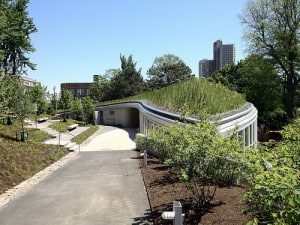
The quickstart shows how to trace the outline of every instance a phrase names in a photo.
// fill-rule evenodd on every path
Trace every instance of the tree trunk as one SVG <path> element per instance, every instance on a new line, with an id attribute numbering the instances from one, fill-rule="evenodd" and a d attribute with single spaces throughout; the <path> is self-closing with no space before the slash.
<path id="1" fill-rule="evenodd" d="M 295 103 L 294 98 L 296 93 L 296 89 L 295 76 L 293 72 L 289 72 L 287 75 L 286 87 L 284 103 L 285 105 L 287 115 L 289 120 L 293 118 L 294 117 Z"/>

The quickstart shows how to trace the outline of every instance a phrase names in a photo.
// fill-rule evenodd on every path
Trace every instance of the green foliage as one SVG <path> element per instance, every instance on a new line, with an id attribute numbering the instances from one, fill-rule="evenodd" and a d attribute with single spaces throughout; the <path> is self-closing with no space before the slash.
<path id="1" fill-rule="evenodd" d="M 74 99 L 72 93 L 67 89 L 62 89 L 61 91 L 60 102 L 59 100 L 60 106 L 65 112 L 66 112 L 66 111 L 71 109 L 73 102 Z M 64 114 L 64 118 L 66 121 L 66 114 Z"/>
<path id="2" fill-rule="evenodd" d="M 236 65 L 232 64 L 226 66 L 214 74 L 211 79 L 215 82 L 221 83 L 229 88 L 245 95 L 247 101 L 254 104 L 258 111 L 258 119 L 260 123 L 266 124 L 273 129 L 280 129 L 286 122 L 286 113 L 282 102 L 284 89 L 283 84 L 283 80 L 277 75 L 277 71 L 271 61 L 257 55 L 249 55 L 246 59 L 241 61 Z"/>
<path id="3" fill-rule="evenodd" d="M 58 121 L 54 123 L 51 124 L 50 127 L 55 130 L 60 132 L 64 132 L 68 130 L 68 126 L 73 124 L 78 123 L 74 120 L 71 119 L 65 122 L 59 121 Z"/>
<path id="4" fill-rule="evenodd" d="M 177 56 L 170 54 L 168 54 L 161 57 L 159 57 L 155 58 L 154 62 L 150 69 L 147 72 L 149 80 L 148 81 L 150 88 L 155 89 L 167 86 L 193 77 L 191 69 Z"/>
<path id="5" fill-rule="evenodd" d="M 151 146 L 151 150 L 175 170 L 179 173 L 181 178 L 192 191 L 199 207 L 209 203 L 213 198 L 218 184 L 229 185 L 234 183 L 238 170 L 239 166 L 235 159 L 235 154 L 241 150 L 242 146 L 237 138 L 223 137 L 218 133 L 216 125 L 207 120 L 203 120 L 195 125 L 186 124 L 182 125 L 178 124 L 170 126 L 158 127 L 151 131 L 148 139 L 145 140 L 150 143 L 141 143 L 145 146 Z"/>
<path id="6" fill-rule="evenodd" d="M 28 114 L 32 113 L 34 109 L 32 102 L 30 98 L 30 94 L 29 93 L 25 88 L 19 77 L 10 77 L 9 80 L 10 80 L 9 84 L 11 89 L 10 89 L 12 96 L 8 97 L 9 103 L 8 105 L 10 108 L 21 122 L 22 126 L 22 133 L 24 130 L 24 121 Z"/>
<path id="7" fill-rule="evenodd" d="M 86 122 L 86 124 L 95 124 L 95 106 L 92 100 L 89 96 L 82 98 L 82 107 L 84 119 Z"/>
<path id="8" fill-rule="evenodd" d="M 75 98 L 73 102 L 72 107 L 71 109 L 74 116 L 76 120 L 79 120 L 83 115 L 83 107 L 79 98 Z"/>
<path id="9" fill-rule="evenodd" d="M 38 114 L 45 113 L 47 109 L 46 92 L 46 87 L 41 87 L 43 86 L 39 83 L 37 83 L 37 84 L 29 89 L 29 93 L 31 100 L 32 103 L 36 104 L 37 108 L 37 112 Z"/>
<path id="10" fill-rule="evenodd" d="M 247 3 L 244 11 L 241 16 L 241 21 L 245 32 L 244 36 L 246 41 L 248 41 L 249 52 L 271 59 L 274 64 L 281 74 L 283 78 L 285 91 L 284 94 L 284 102 L 285 110 L 289 119 L 293 118 L 296 105 L 295 99 L 297 87 L 299 83 L 299 77 L 298 73 L 300 65 L 300 59 L 299 55 L 300 41 L 299 31 L 300 25 L 300 6 L 299 1 L 291 0 L 252 0 Z"/>
<path id="11" fill-rule="evenodd" d="M 248 212 L 255 213 L 257 221 L 266 222 L 274 224 L 300 224 L 300 152 L 299 148 L 300 144 L 299 132 L 300 123 L 300 119 L 296 119 L 294 123 L 285 127 L 283 133 L 283 141 L 272 147 L 262 147 L 258 149 L 249 149 L 242 159 L 245 163 L 245 176 L 249 185 L 249 190 L 244 197 L 247 201 L 249 206 Z"/>
<path id="12" fill-rule="evenodd" d="M 81 133 L 72 139 L 72 142 L 74 142 L 78 144 L 80 144 L 84 141 L 99 129 L 99 127 L 94 125 L 91 125 L 87 130 Z"/>
<path id="13" fill-rule="evenodd" d="M 135 95 L 142 92 L 145 88 L 145 84 L 143 80 L 143 78 L 141 74 L 141 69 L 137 70 L 136 68 L 136 64 L 133 60 L 132 55 L 130 55 L 127 59 L 125 56 L 121 55 L 120 54 L 121 66 L 120 70 L 117 70 L 113 71 L 114 75 L 111 79 L 110 84 L 105 86 L 106 89 L 104 99 L 106 100 L 110 100 L 123 98 Z"/>
<path id="14" fill-rule="evenodd" d="M 11 0 L 4 0 L 0 2 L 0 34 L 0 68 L 5 74 L 14 75 L 21 75 L 25 72 L 25 68 L 28 67 L 31 69 L 35 69 L 35 65 L 31 63 L 27 55 L 35 50 L 30 41 L 29 35 L 37 31 L 32 19 L 28 17 L 27 6 L 30 0 L 19 0 L 15 1 Z"/>
<path id="15" fill-rule="evenodd" d="M 55 86 L 54 85 L 53 92 L 50 96 L 49 94 L 50 100 L 49 108 L 48 110 L 48 114 L 50 114 L 54 112 L 55 114 L 57 111 L 57 109 L 59 105 L 59 101 L 58 96 L 56 92 Z"/>
<path id="16" fill-rule="evenodd" d="M 163 107 L 170 110 L 178 111 L 186 106 L 188 112 L 195 114 L 199 113 L 199 109 L 206 112 L 210 115 L 219 114 L 241 107 L 246 102 L 243 96 L 227 89 L 223 86 L 219 84 L 215 84 L 208 81 L 204 79 L 197 79 L 196 78 L 183 82 L 182 82 L 157 90 L 150 92 L 146 92 L 129 98 L 118 100 L 113 102 L 119 102 L 131 100 L 140 100 L 144 99 L 160 107 Z"/>

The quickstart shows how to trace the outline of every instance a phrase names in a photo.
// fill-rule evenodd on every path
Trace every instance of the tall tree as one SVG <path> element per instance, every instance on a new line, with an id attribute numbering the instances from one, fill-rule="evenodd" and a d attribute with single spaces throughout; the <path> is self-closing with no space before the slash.
<path id="1" fill-rule="evenodd" d="M 2 0 L 0 3 L 0 68 L 6 74 L 17 75 L 21 75 L 26 72 L 25 68 L 28 67 L 31 69 L 35 69 L 35 64 L 31 63 L 27 55 L 35 50 L 31 44 L 30 35 L 31 34 L 37 31 L 32 19 L 28 17 L 27 6 L 30 0 Z"/>
<path id="2" fill-rule="evenodd" d="M 239 64 L 238 69 L 239 79 L 235 81 L 238 88 L 238 92 L 245 93 L 247 101 L 252 102 L 258 110 L 258 118 L 260 123 L 266 124 L 273 129 L 278 129 L 282 127 L 286 122 L 286 113 L 283 106 L 282 102 L 283 92 L 283 83 L 282 78 L 277 75 L 277 72 L 270 60 L 264 58 L 260 56 L 255 55 L 251 55 L 241 62 Z"/>
<path id="3" fill-rule="evenodd" d="M 154 62 L 150 69 L 147 71 L 148 77 L 148 84 L 149 84 L 151 88 L 157 88 L 164 87 L 177 82 L 180 81 L 191 78 L 193 76 L 192 73 L 191 69 L 177 56 L 170 54 L 168 54 L 161 57 L 159 57 L 155 58 Z"/>
<path id="4" fill-rule="evenodd" d="M 298 71 L 300 67 L 300 44 L 299 40 L 300 18 L 300 5 L 299 0 L 250 0 L 247 5 L 241 17 L 241 22 L 245 27 L 245 38 L 249 45 L 249 51 L 267 58 L 271 58 L 274 63 L 282 74 L 285 82 L 284 89 L 284 103 L 288 117 L 293 119 L 296 104 L 295 99 L 296 91 L 299 81 L 299 76 Z"/>
<path id="5" fill-rule="evenodd" d="M 145 85 L 143 78 L 141 74 L 141 69 L 136 70 L 136 62 L 133 61 L 133 58 L 131 54 L 127 59 L 124 55 L 120 55 L 121 64 L 121 68 L 120 69 L 111 80 L 110 87 L 109 89 L 110 95 L 108 100 L 115 99 L 119 99 L 135 95 L 144 91 Z"/>

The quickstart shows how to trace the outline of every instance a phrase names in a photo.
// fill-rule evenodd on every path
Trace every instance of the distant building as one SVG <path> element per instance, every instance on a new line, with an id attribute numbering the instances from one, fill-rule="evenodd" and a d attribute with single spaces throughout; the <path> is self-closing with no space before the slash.
<path id="1" fill-rule="evenodd" d="M 72 93 L 74 97 L 87 97 L 85 96 L 89 95 L 90 87 L 93 83 L 61 83 L 61 90 L 63 89 L 67 89 Z"/>
<path id="2" fill-rule="evenodd" d="M 213 59 L 215 62 L 215 71 L 220 69 L 225 66 L 225 65 L 230 64 L 235 62 L 235 48 L 233 44 L 229 44 L 223 45 L 221 40 L 217 40 L 213 45 Z"/>
<path id="3" fill-rule="evenodd" d="M 21 77 L 22 81 L 23 81 L 23 85 L 28 89 L 35 86 L 37 83 L 36 81 L 30 78 L 26 77 Z"/>
<path id="4" fill-rule="evenodd" d="M 207 77 L 211 76 L 214 72 L 224 67 L 224 66 L 235 62 L 235 48 L 233 44 L 229 44 L 223 45 L 222 41 L 221 40 L 217 40 L 217 41 L 213 43 L 213 60 L 210 60 L 204 59 L 199 62 L 199 77 Z"/>
<path id="5" fill-rule="evenodd" d="M 207 78 L 208 77 L 213 73 L 214 65 L 214 61 L 212 60 L 204 59 L 199 62 L 199 77 L 203 77 Z"/>

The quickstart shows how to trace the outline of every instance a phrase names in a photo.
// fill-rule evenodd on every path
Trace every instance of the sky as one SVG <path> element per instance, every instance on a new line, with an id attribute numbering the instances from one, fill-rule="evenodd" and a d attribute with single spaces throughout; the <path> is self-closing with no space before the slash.
<path id="1" fill-rule="evenodd" d="M 198 64 L 201 59 L 213 59 L 213 41 L 222 40 L 223 44 L 234 44 L 236 51 L 236 62 L 244 58 L 246 54 L 242 37 L 243 31 L 238 15 L 241 15 L 246 4 L 246 0 L 138 0 L 50 0 L 46 1 L 36 0 L 31 0 L 27 10 L 38 31 L 30 35 L 31 41 L 36 51 L 29 55 L 30 60 L 37 65 L 35 71 L 27 70 L 27 76 L 46 86 L 48 91 L 53 92 L 54 86 L 59 93 L 61 83 L 82 82 L 93 82 L 93 74 L 103 74 L 110 68 L 120 68 L 120 55 L 128 56 L 132 55 L 137 69 L 141 68 L 143 77 L 147 79 L 147 71 L 152 65 L 156 57 L 160 57 L 166 54 L 172 54 L 177 56 L 181 59 L 191 68 L 193 73 L 198 77 Z"/>

